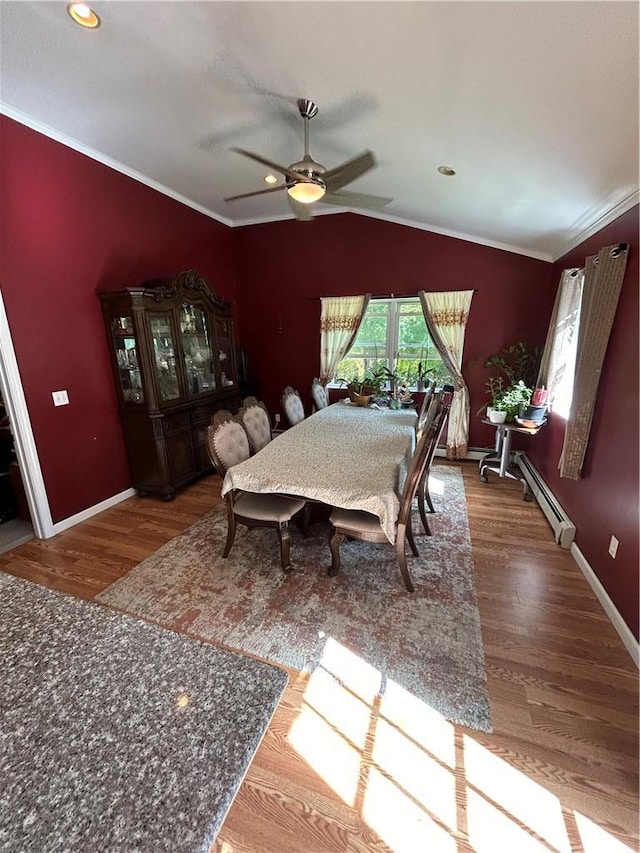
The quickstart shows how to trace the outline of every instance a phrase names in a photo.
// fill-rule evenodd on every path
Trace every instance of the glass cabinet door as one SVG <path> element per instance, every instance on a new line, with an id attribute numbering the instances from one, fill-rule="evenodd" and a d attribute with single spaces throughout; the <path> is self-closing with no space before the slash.
<path id="1" fill-rule="evenodd" d="M 131 315 L 111 318 L 111 329 L 118 369 L 119 387 L 122 398 L 125 402 L 144 403 L 144 396 L 138 359 L 138 353 Z"/>
<path id="2" fill-rule="evenodd" d="M 180 389 L 176 364 L 175 347 L 170 313 L 164 314 L 153 314 L 149 315 L 150 329 L 153 343 L 154 359 L 160 397 L 160 401 L 168 401 L 180 398 Z"/>
<path id="3" fill-rule="evenodd" d="M 180 329 L 187 381 L 188 394 L 192 397 L 216 389 L 216 381 L 212 358 L 211 333 L 208 323 L 208 316 L 201 306 L 183 302 L 180 308 Z"/>
<path id="4" fill-rule="evenodd" d="M 237 384 L 237 379 L 234 364 L 232 324 L 231 320 L 220 318 L 216 318 L 216 338 L 218 346 L 218 358 L 220 373 L 220 381 L 222 388 L 231 387 Z"/>

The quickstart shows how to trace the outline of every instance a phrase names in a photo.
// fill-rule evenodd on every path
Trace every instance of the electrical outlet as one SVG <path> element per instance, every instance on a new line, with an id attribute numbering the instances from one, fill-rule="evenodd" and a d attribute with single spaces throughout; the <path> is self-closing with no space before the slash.
<path id="1" fill-rule="evenodd" d="M 68 405 L 69 401 L 68 394 L 66 390 L 52 391 L 52 395 L 54 406 Z"/>
<path id="2" fill-rule="evenodd" d="M 613 534 L 610 540 L 608 551 L 611 557 L 615 559 L 617 552 L 619 541 Z"/>
<path id="3" fill-rule="evenodd" d="M 275 427 L 277 428 L 280 422 L 280 415 L 281 414 L 277 413 L 274 415 L 275 423 Z"/>

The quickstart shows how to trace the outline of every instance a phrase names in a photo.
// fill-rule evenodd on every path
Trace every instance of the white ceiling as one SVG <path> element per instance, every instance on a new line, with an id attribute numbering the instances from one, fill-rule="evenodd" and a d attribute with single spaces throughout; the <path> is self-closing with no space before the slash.
<path id="1" fill-rule="evenodd" d="M 64 2 L 2 2 L 0 6 L 0 81 L 3 112 L 156 187 L 232 226 L 291 217 L 284 192 L 227 203 L 223 197 L 264 188 L 265 168 L 229 150 L 233 145 L 254 151 L 285 166 L 302 158 L 303 124 L 294 102 L 300 96 L 316 101 L 320 113 L 310 124 L 312 156 L 329 169 L 369 148 L 375 152 L 379 165 L 346 189 L 394 197 L 380 217 L 546 259 L 555 258 L 638 201 L 638 4 L 634 2 L 137 2 L 93 2 L 103 22 L 99 30 L 82 30 L 67 16 Z M 440 164 L 455 167 L 458 175 L 448 179 L 435 171 Z M 319 204 L 320 213 L 336 210 Z"/>

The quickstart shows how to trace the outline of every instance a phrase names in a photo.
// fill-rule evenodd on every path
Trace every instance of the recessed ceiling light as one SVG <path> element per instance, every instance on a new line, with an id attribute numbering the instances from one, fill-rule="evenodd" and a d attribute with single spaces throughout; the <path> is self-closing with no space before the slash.
<path id="1" fill-rule="evenodd" d="M 446 166 L 440 166 L 436 169 L 439 173 L 445 176 L 453 176 L 457 173 L 452 167 Z"/>
<path id="2" fill-rule="evenodd" d="M 70 3 L 67 7 L 67 11 L 71 18 L 78 24 L 86 28 L 98 28 L 101 22 L 99 17 L 86 3 Z"/>
<path id="3" fill-rule="evenodd" d="M 278 179 L 277 177 L 271 174 L 264 176 L 264 182 L 268 184 L 273 184 L 277 183 Z"/>

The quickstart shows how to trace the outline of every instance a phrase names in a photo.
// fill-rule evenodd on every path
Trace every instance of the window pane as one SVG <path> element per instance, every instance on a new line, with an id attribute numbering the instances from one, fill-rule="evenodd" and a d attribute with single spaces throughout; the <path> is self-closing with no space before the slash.
<path id="1" fill-rule="evenodd" d="M 347 357 L 338 366 L 336 377 L 349 381 L 355 379 L 363 380 L 366 369 L 381 364 L 394 369 L 403 382 L 415 387 L 419 377 L 419 366 L 421 366 L 423 378 L 435 378 L 439 386 L 451 380 L 429 336 L 419 300 L 376 300 L 372 299 L 355 342 Z M 395 341 L 396 352 L 389 351 L 389 341 Z"/>
<path id="2" fill-rule="evenodd" d="M 387 357 L 386 348 L 389 308 L 389 302 L 375 302 L 371 301 L 355 342 L 349 354 L 351 358 L 357 356 L 373 359 Z"/>

